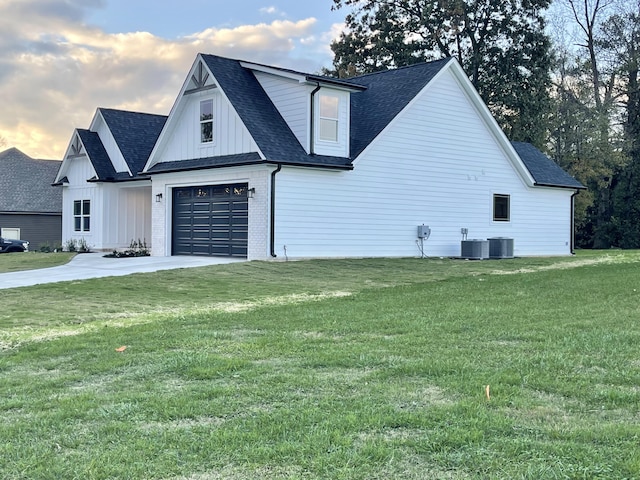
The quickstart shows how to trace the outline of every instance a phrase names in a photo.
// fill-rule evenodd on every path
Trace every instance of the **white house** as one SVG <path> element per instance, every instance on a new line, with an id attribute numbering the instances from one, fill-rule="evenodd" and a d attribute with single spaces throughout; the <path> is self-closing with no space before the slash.
<path id="1" fill-rule="evenodd" d="M 96 112 L 89 129 L 75 129 L 54 183 L 63 188 L 63 210 L 62 233 L 63 244 L 71 240 L 84 239 L 91 248 L 98 250 L 114 250 L 128 247 L 132 241 L 145 241 L 151 243 L 151 179 L 140 173 L 166 120 L 166 116 L 155 115 L 100 108 Z"/>
<path id="2" fill-rule="evenodd" d="M 583 186 L 531 145 L 509 142 L 455 59 L 448 59 L 341 80 L 210 55 L 199 54 L 194 63 L 150 154 L 140 172 L 128 171 L 141 197 L 132 196 L 152 209 L 149 221 L 152 255 L 208 255 L 241 256 L 250 259 L 371 256 L 459 256 L 462 228 L 467 230 L 469 238 L 510 237 L 514 242 L 514 255 L 566 255 L 572 253 L 573 197 Z M 116 175 L 113 185 L 96 172 L 80 171 L 87 162 L 78 161 L 77 181 L 62 166 L 59 178 L 67 177 L 69 190 L 86 188 L 86 179 L 96 175 L 102 187 L 113 187 L 122 200 L 119 212 L 97 199 L 92 213 L 102 224 L 94 245 L 116 244 L 115 239 L 106 241 L 107 224 L 123 228 L 118 218 L 126 208 L 125 183 Z M 126 174 L 125 165 L 100 129 L 99 110 L 90 130 L 98 133 L 116 174 Z M 71 212 L 84 197 L 82 191 L 66 197 L 65 212 Z M 418 226 L 429 226 L 429 238 L 418 240 Z M 64 163 L 72 164 L 76 154 L 73 141 Z M 118 242 L 132 235 L 128 232 L 118 236 Z M 83 153 L 92 159 L 101 155 Z"/>

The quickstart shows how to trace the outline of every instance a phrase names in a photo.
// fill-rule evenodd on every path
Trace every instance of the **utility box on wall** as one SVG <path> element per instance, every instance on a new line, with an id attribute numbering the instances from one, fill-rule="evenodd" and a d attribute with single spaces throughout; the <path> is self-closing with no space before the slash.
<path id="1" fill-rule="evenodd" d="M 419 225 L 417 228 L 417 234 L 418 238 L 427 238 L 430 236 L 431 230 L 429 226 L 423 225 Z"/>

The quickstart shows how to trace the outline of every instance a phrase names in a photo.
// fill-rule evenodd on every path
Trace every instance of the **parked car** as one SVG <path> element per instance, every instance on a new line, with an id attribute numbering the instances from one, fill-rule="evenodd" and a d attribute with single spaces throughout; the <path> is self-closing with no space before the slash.
<path id="1" fill-rule="evenodd" d="M 12 239 L 8 239 L 0 237 L 0 253 L 19 252 L 24 252 L 28 251 L 29 242 L 24 240 Z"/>

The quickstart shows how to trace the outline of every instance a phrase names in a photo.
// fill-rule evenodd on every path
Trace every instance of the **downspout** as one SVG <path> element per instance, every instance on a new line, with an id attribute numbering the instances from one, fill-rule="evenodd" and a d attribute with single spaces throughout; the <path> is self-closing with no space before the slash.
<path id="1" fill-rule="evenodd" d="M 271 174 L 271 184 L 270 219 L 270 253 L 271 257 L 276 258 L 277 256 L 275 252 L 275 188 L 276 184 L 275 179 L 276 174 L 282 170 L 282 164 L 278 163 L 276 168 Z"/>
<path id="2" fill-rule="evenodd" d="M 319 82 L 316 82 L 316 88 L 311 92 L 310 99 L 310 141 L 309 154 L 312 155 L 314 154 L 315 130 L 315 103 L 314 101 L 315 95 L 321 88 Z"/>
<path id="3" fill-rule="evenodd" d="M 570 200 L 571 204 L 570 212 L 571 217 L 570 226 L 571 230 L 570 235 L 570 252 L 572 255 L 575 254 L 575 209 L 575 197 L 581 192 L 577 189 L 572 195 Z"/>

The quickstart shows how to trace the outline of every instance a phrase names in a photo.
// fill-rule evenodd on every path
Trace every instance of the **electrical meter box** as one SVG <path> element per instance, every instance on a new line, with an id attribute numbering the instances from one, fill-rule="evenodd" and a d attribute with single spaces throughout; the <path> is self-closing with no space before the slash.
<path id="1" fill-rule="evenodd" d="M 430 226 L 423 225 L 419 225 L 417 228 L 417 234 L 418 238 L 428 238 L 432 230 L 428 227 Z"/>

